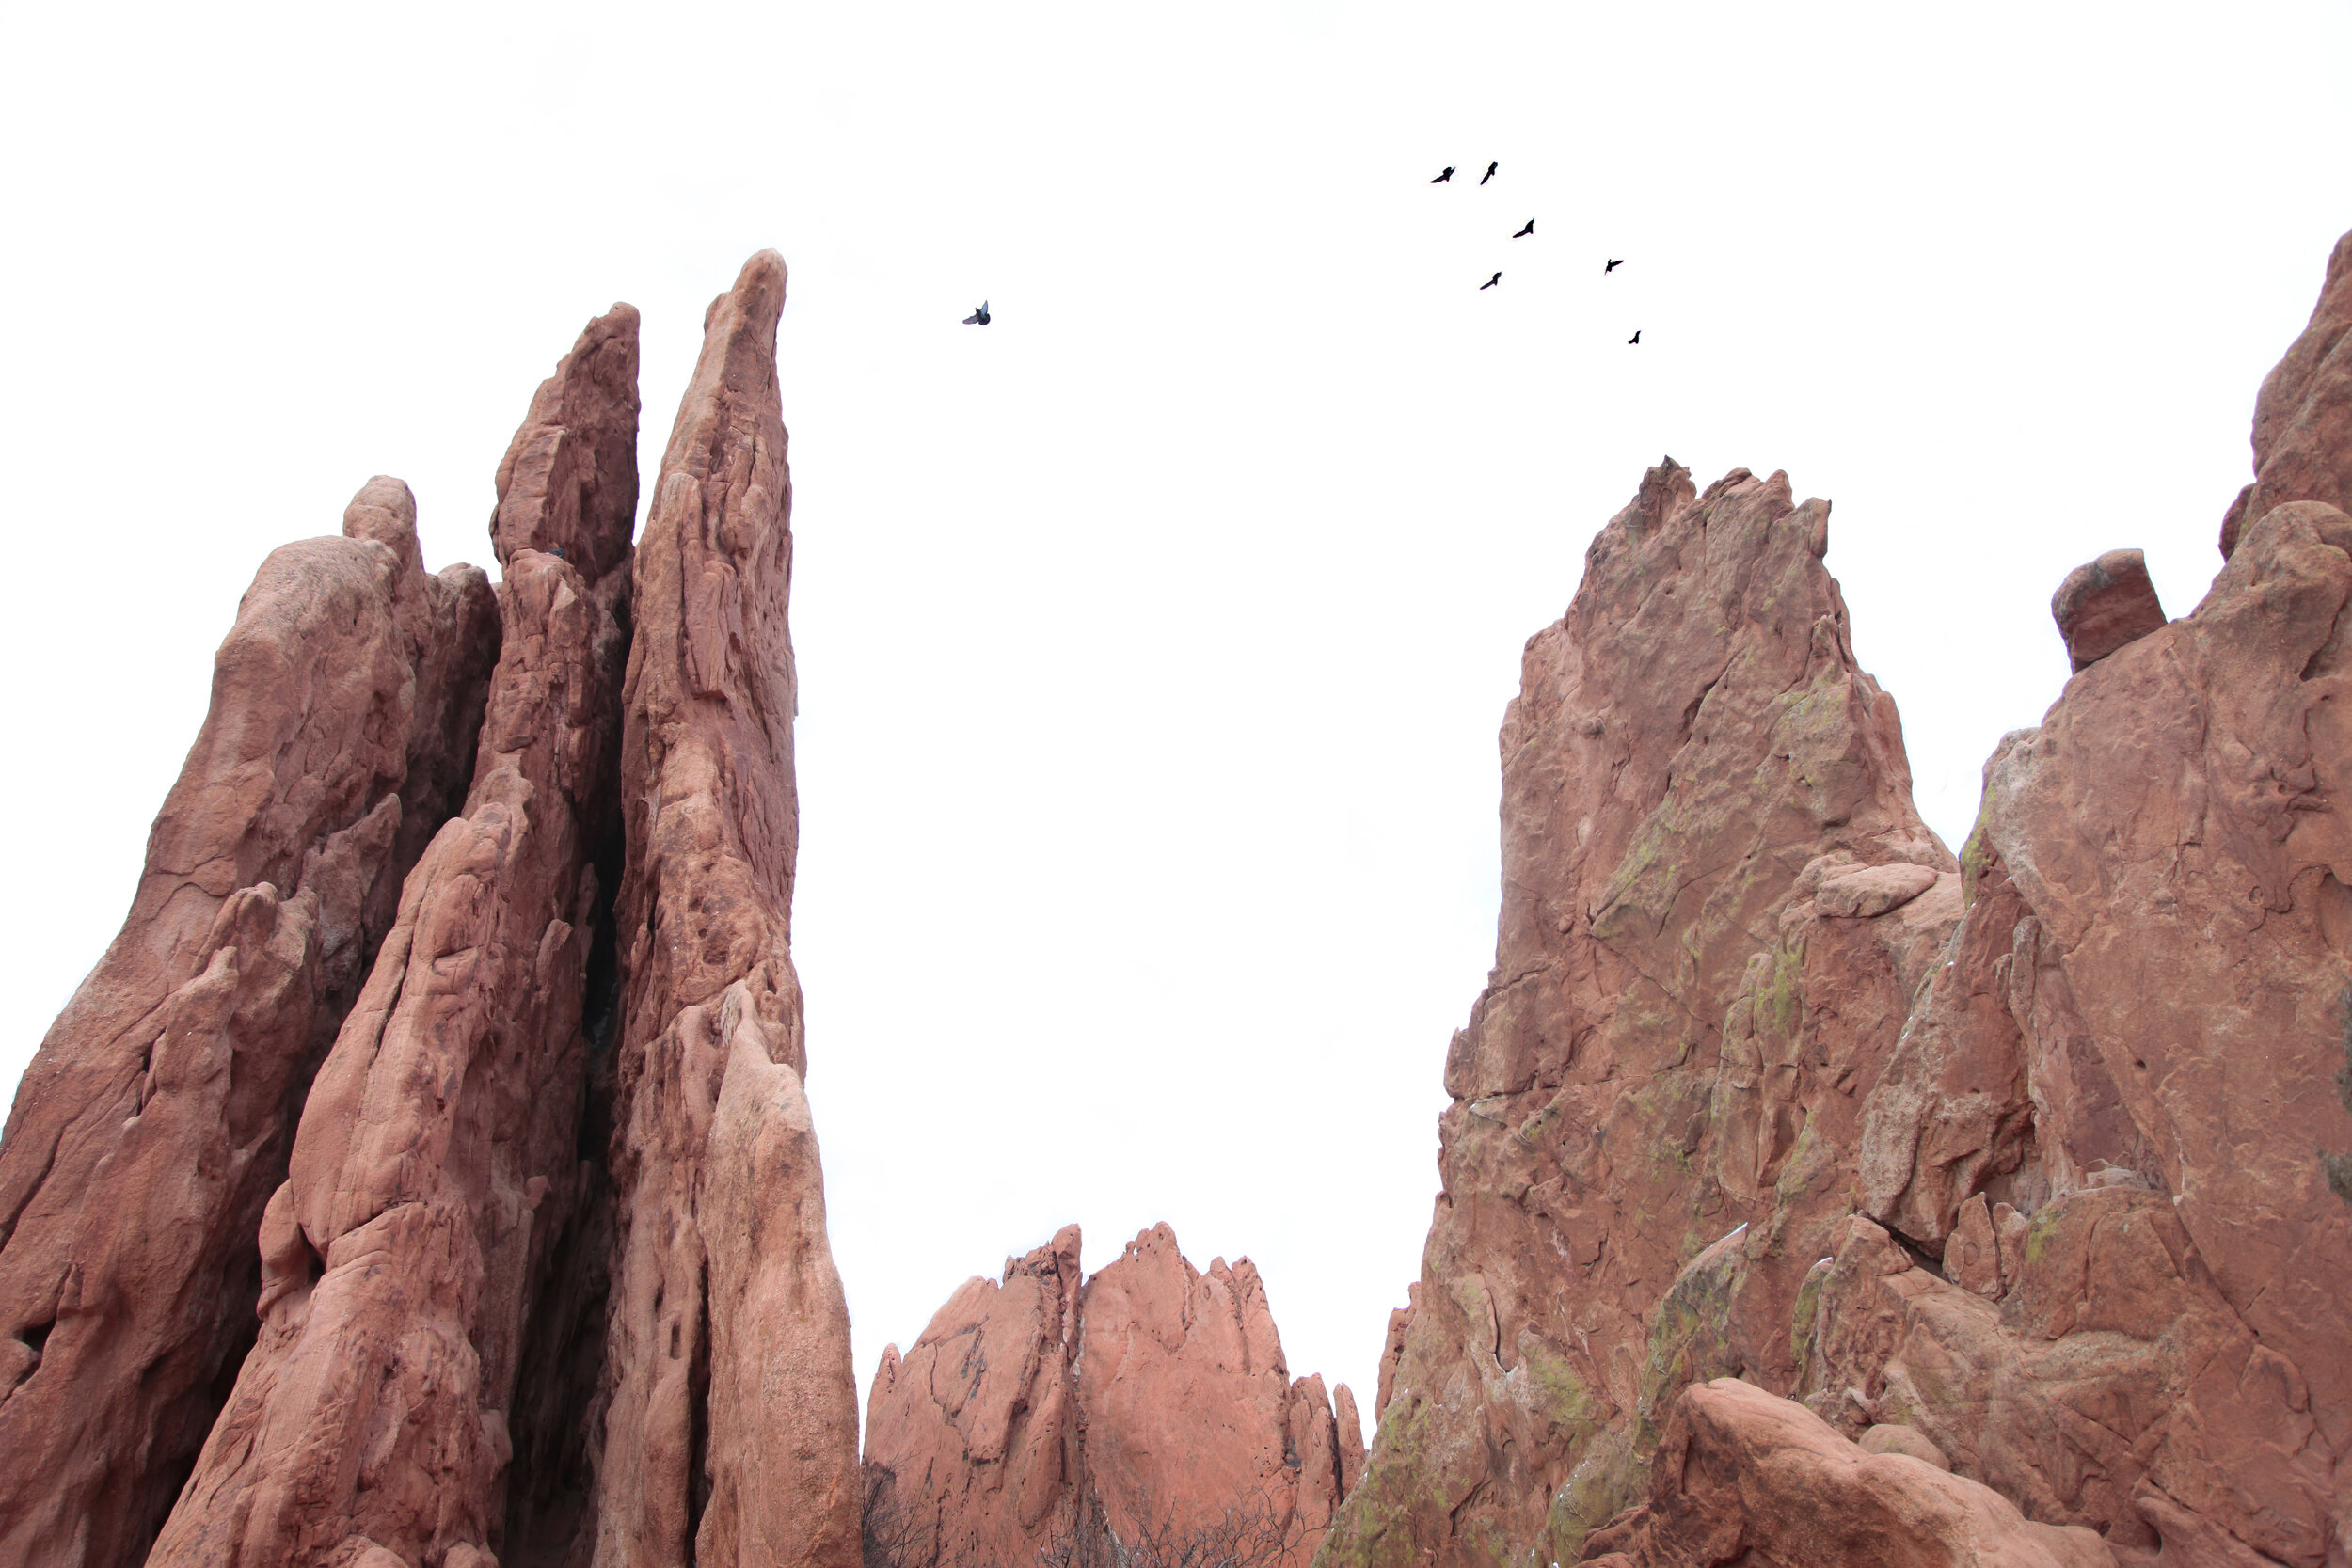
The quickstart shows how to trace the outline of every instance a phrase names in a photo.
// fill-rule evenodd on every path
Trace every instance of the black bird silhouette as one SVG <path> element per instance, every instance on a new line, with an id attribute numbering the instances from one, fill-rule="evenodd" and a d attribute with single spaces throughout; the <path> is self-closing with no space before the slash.
<path id="1" fill-rule="evenodd" d="M 1641 332 L 1638 328 L 1636 332 L 1628 341 L 1629 345 L 1640 343 Z"/>
<path id="2" fill-rule="evenodd" d="M 1428 182 L 1435 183 L 1450 182 L 1455 171 L 1454 166 L 1449 166 L 1438 176 Z"/>
<path id="3" fill-rule="evenodd" d="M 963 319 L 962 325 L 977 325 L 985 326 L 991 324 L 991 316 L 989 305 L 985 300 L 972 314 Z"/>
<path id="4" fill-rule="evenodd" d="M 1624 258 L 1614 260 L 1606 260 L 1604 270 L 1605 276 L 1613 272 L 1615 267 L 1624 263 Z"/>
<path id="5" fill-rule="evenodd" d="M 1480 285 L 1480 290 L 1495 287 L 1499 284 L 1502 275 L 1498 270 L 1486 282 Z"/>
<path id="6" fill-rule="evenodd" d="M 1534 232 L 1534 222 L 1531 217 L 1521 230 L 1513 234 L 1510 238 L 1529 237 Z"/>
<path id="7" fill-rule="evenodd" d="M 1486 172 L 1478 182 L 1482 185 L 1494 177 L 1499 167 L 1499 161 L 1491 161 Z"/>

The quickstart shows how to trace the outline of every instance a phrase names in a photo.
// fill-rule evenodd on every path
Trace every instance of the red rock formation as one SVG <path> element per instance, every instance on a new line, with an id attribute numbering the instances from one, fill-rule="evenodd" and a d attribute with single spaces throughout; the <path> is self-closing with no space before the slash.
<path id="1" fill-rule="evenodd" d="M 1690 1386 L 1677 1398 L 1651 1468 L 1648 1501 L 1639 1512 L 1595 1534 L 1587 1561 L 1609 1568 L 1681 1568 L 1684 1564 L 1738 1562 L 1758 1568 L 2113 1568 L 2115 1557 L 2092 1531 L 2032 1523 L 2000 1494 L 1914 1457 L 1871 1452 L 1841 1437 L 1805 1409 L 1739 1380 L 1724 1379 Z"/>
<path id="2" fill-rule="evenodd" d="M 1914 813 L 1894 704 L 1854 665 L 1837 587 L 1823 568 L 1828 505 L 1793 502 L 1786 480 L 1736 471 L 1697 498 L 1685 470 L 1667 463 L 1596 539 L 1568 614 L 1528 644 L 1523 689 L 1504 724 L 1503 907 L 1494 978 L 1447 1054 L 1440 1197 L 1402 1343 L 1386 1368 L 1379 1439 L 1324 1549 L 1330 1564 L 1488 1561 L 1535 1549 L 1544 1560 L 1572 1560 L 1585 1531 L 1627 1500 L 1673 1393 L 1689 1379 L 1740 1370 L 1787 1387 L 1796 1373 L 1788 1325 L 1804 1273 L 1844 1216 L 1862 1106 L 1915 989 L 1959 911 L 1953 862 Z"/>
<path id="3" fill-rule="evenodd" d="M 616 917 L 625 973 L 612 1158 L 616 1237 L 593 1559 L 599 1568 L 680 1568 L 688 1562 L 851 1568 L 859 1555 L 856 1414 L 846 1307 L 826 1242 L 818 1153 L 803 1088 L 802 1008 L 787 945 L 798 820 L 790 745 L 795 687 L 786 617 L 790 568 L 789 490 L 773 355 L 786 278 L 780 258 L 759 253 L 707 315 L 705 346 L 666 451 L 637 555 L 620 780 L 628 855 Z"/>
<path id="4" fill-rule="evenodd" d="M 2225 559 L 2233 553 L 2246 527 L 2277 506 L 2293 500 L 2314 500 L 2352 512 L 2352 232 L 2340 238 L 2329 259 L 2321 295 L 2307 327 L 2260 388 L 2251 436 L 2256 480 L 2238 494 L 2224 517 L 2219 543 Z"/>
<path id="5" fill-rule="evenodd" d="M 1516 721 L 1506 732 L 1506 901 L 1499 977 L 1450 1057 L 1445 1186 L 1371 1469 L 1332 1535 L 1331 1562 L 1566 1554 L 1613 1489 L 1610 1438 L 1633 1406 L 1625 1453 L 1658 1448 L 1645 1522 L 1592 1536 L 1644 1561 L 1898 1560 L 1935 1532 L 1923 1501 L 1896 1536 L 1859 1546 L 1836 1534 L 1872 1504 L 1854 1454 L 1806 1438 L 1801 1465 L 1724 1428 L 1700 1468 L 1699 1380 L 1730 1371 L 1804 1401 L 1864 1448 L 1989 1485 L 2038 1524 L 2095 1530 L 2122 1562 L 2342 1565 L 2352 1544 L 2352 733 L 2337 717 L 2351 674 L 2352 518 L 2332 504 L 2352 468 L 2351 238 L 2307 333 L 2265 386 L 2254 433 L 2260 477 L 2232 514 L 2225 567 L 2194 614 L 2168 626 L 2129 551 L 2075 573 L 2053 602 L 2077 673 L 2040 728 L 2007 736 L 1987 767 L 1984 807 L 1963 860 L 1966 913 L 1922 912 L 1918 944 L 1888 940 L 1881 958 L 1826 941 L 1899 923 L 1923 867 L 1810 868 L 1729 1007 L 1713 1065 L 1699 1029 L 1729 989 L 1709 978 L 1710 924 L 1669 907 L 1649 927 L 1679 945 L 1633 966 L 1619 1005 L 1599 986 L 1538 1018 L 1534 1082 L 1633 1039 L 1675 1042 L 1665 1071 L 1618 1084 L 1615 1113 L 1547 1164 L 1555 1132 L 1520 1111 L 1511 1072 L 1486 1072 L 1499 1004 L 1532 1010 L 1559 969 L 1587 963 L 1629 875 L 1565 877 L 1586 843 L 1613 863 L 1620 815 L 1650 800 L 1637 750 L 1622 774 L 1600 775 L 1560 733 Z M 1592 585 L 1617 551 L 1605 535 L 1569 623 L 1578 642 L 1655 682 L 1677 675 L 1645 616 L 1686 587 L 1690 545 L 1612 598 Z M 1739 819 L 1762 818 L 1815 787 L 1816 768 L 1757 769 L 1755 723 L 1674 758 L 1677 789 L 1762 790 Z M 1546 1401 L 1512 1397 L 1510 1346 L 1558 1345 L 1563 1318 L 1583 1338 L 1549 1433 L 1523 1418 Z M 1648 1320 L 1637 1397 L 1597 1388 L 1583 1369 L 1626 1354 L 1627 1321 L 1677 1229 L 1688 1253 Z M 1721 871 L 1721 834 L 1687 810 L 1631 863 Z M 1690 1063 L 1711 1077 L 1704 1118 L 1658 1083 Z M 1586 1244 L 1575 1220 L 1647 1213 L 1650 1238 L 1617 1227 Z M 1692 1216 L 1756 1218 L 1700 1250 Z M 1808 1165 L 1831 1179 L 1796 1196 L 1785 1172 Z M 1565 965 L 1540 933 L 1551 911 L 1570 945 Z M 1818 1257 L 1791 1300 L 1770 1283 Z M 1609 735 L 1600 701 L 1565 706 Z M 1483 1540 L 1458 1520 L 1498 1520 Z"/>
<path id="6" fill-rule="evenodd" d="M 1236 1568 L 1304 1568 L 1343 1494 L 1350 1458 L 1319 1376 L 1290 1382 L 1262 1284 L 1248 1260 L 1195 1273 L 1165 1224 L 1138 1235 L 1119 1259 L 1079 1287 L 1077 1227 L 1007 1266 L 1002 1284 L 974 1278 L 950 1298 L 906 1355 L 887 1350 L 869 1395 L 866 1462 L 868 1562 L 889 1568 L 1050 1562 L 1072 1568 L 1117 1560 L 1142 1568 L 1176 1568 L 1206 1546 Z M 1353 1395 L 1342 1385 L 1341 1410 L 1353 1422 Z"/>
<path id="7" fill-rule="evenodd" d="M 282 1180 L 302 1098 L 391 924 L 402 877 L 463 794 L 499 632 L 485 576 L 465 565 L 430 577 L 420 566 L 411 498 L 399 481 L 376 478 L 345 512 L 344 535 L 285 546 L 264 562 L 216 658 L 208 718 L 151 832 L 144 872 L 123 929 L 54 1025 L 20 1085 L 0 1151 L 0 1561 L 125 1568 L 144 1556 L 221 1402 L 220 1383 L 251 1340 L 260 1278 L 253 1240 L 265 1200 Z"/>
<path id="8" fill-rule="evenodd" d="M 505 576 L 497 592 L 504 629 L 467 806 L 434 839 L 403 892 L 398 922 L 305 1103 L 287 1180 L 262 1218 L 262 1336 L 149 1562 L 291 1568 L 388 1551 L 399 1563 L 484 1563 L 500 1545 L 502 1474 L 513 1450 L 506 1423 L 521 1346 L 549 1247 L 586 1181 L 575 1152 L 586 1041 L 588 957 L 602 910 L 593 856 L 617 831 L 616 780 L 628 541 L 635 512 L 637 312 L 624 305 L 591 325 L 540 391 L 503 464 L 494 538 Z M 518 484 L 553 469 L 563 483 Z"/>

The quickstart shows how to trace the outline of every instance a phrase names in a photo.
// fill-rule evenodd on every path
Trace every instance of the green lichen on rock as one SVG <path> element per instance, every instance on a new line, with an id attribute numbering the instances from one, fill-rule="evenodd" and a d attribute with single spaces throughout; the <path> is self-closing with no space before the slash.
<path id="1" fill-rule="evenodd" d="M 1417 1559 L 1412 1523 L 1416 1503 L 1442 1516 L 1448 1503 L 1434 1482 L 1434 1466 L 1429 1463 L 1433 1422 L 1428 1402 L 1416 1395 L 1400 1393 L 1382 1413 L 1365 1473 L 1336 1513 L 1315 1554 L 1311 1568 L 1406 1568 Z"/>
<path id="2" fill-rule="evenodd" d="M 1654 1449 L 1666 1409 L 1686 1385 L 1721 1376 L 1735 1376 L 1745 1370 L 1745 1360 L 1733 1342 L 1734 1307 L 1747 1266 L 1743 1246 L 1748 1227 L 1744 1225 L 1698 1254 L 1678 1275 L 1651 1321 L 1637 1418 L 1635 1450 L 1643 1458 Z"/>
<path id="3" fill-rule="evenodd" d="M 1800 1389 L 1807 1386 L 1811 1369 L 1810 1364 L 1823 1291 L 1831 1271 L 1825 1266 L 1830 1260 L 1825 1259 L 1807 1273 L 1800 1288 L 1791 1314 L 1790 1339 L 1791 1358 L 1797 1368 L 1793 1386 Z"/>
<path id="4" fill-rule="evenodd" d="M 1571 1564 L 1581 1560 L 1586 1539 L 1597 1528 L 1633 1501 L 1638 1493 L 1642 1471 L 1635 1462 L 1630 1435 L 1621 1429 L 1598 1432 L 1587 1444 L 1565 1483 L 1553 1494 L 1536 1556 L 1544 1563 Z"/>

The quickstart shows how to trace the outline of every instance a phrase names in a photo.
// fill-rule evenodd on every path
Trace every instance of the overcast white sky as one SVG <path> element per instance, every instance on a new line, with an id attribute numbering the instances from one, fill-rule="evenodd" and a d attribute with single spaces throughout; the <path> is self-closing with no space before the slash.
<path id="1" fill-rule="evenodd" d="M 796 926 L 834 1253 L 848 1284 L 862 1385 L 886 1341 L 910 1342 L 958 1282 L 1080 1220 L 1090 1269 L 1163 1218 L 1197 1261 L 1249 1254 L 1263 1268 L 1292 1366 L 1371 1390 L 1386 1315 L 1416 1273 L 1432 1196 L 1440 1061 L 1491 960 L 1497 886 L 1495 734 L 1525 640 L 1566 605 L 1588 538 L 1665 452 L 1709 480 L 1743 465 L 1835 500 L 1831 548 L 1864 661 L 1900 701 L 1925 815 L 1957 846 L 1994 738 L 2039 717 L 2065 674 L 2046 600 L 2065 569 L 2108 547 L 2141 546 L 2174 615 L 2203 593 L 2221 511 L 2245 478 L 2253 391 L 2310 312 L 2329 244 L 2352 220 L 2352 7 L 2334 4 L 1574 5 L 40 6 L 0 9 L 0 288 L 14 305 L 0 416 L 16 582 L 5 643 L 14 893 L 0 914 L 0 1083 L 9 1083 L 122 915 L 152 816 L 202 717 L 212 651 L 268 549 L 336 527 L 349 493 L 378 471 L 416 488 L 428 563 L 485 559 L 494 466 L 537 384 L 588 318 L 620 297 L 644 311 L 647 479 L 698 344 L 701 309 L 755 247 L 778 246 L 792 270 L 780 351 L 796 498 L 803 851 Z"/>

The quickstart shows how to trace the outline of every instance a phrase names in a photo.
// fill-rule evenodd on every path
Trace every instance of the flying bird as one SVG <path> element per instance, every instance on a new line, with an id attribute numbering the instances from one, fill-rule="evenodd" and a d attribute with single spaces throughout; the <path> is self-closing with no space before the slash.
<path id="1" fill-rule="evenodd" d="M 1498 270 L 1486 282 L 1480 285 L 1478 289 L 1483 290 L 1498 286 L 1502 274 Z"/>
<path id="2" fill-rule="evenodd" d="M 1486 170 L 1478 183 L 1482 185 L 1493 178 L 1499 167 L 1499 161 L 1490 161 Z"/>
<path id="3" fill-rule="evenodd" d="M 1638 328 L 1636 332 L 1628 341 L 1629 345 L 1639 344 L 1641 337 L 1641 332 Z"/>
<path id="4" fill-rule="evenodd" d="M 1438 176 L 1428 182 L 1433 183 L 1445 182 L 1450 182 L 1456 169 L 1453 166 L 1449 166 Z"/>
<path id="5" fill-rule="evenodd" d="M 988 302 L 985 301 L 970 315 L 963 319 L 962 325 L 977 325 L 985 326 L 991 324 L 991 314 Z"/>
<path id="6" fill-rule="evenodd" d="M 1516 239 L 1516 238 L 1531 236 L 1534 230 L 1534 221 L 1531 218 L 1526 223 L 1524 227 L 1510 237 Z"/>
<path id="7" fill-rule="evenodd" d="M 1617 259 L 1605 261 L 1604 277 L 1613 272 L 1615 267 L 1624 263 L 1624 259 Z"/>

